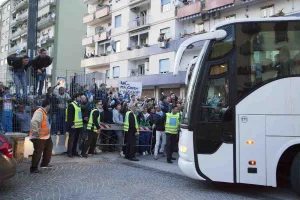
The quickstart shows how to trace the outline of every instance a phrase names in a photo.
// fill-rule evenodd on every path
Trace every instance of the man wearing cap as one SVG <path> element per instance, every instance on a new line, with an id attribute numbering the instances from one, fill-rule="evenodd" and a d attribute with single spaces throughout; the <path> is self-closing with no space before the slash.
<path id="1" fill-rule="evenodd" d="M 136 117 L 134 113 L 136 112 L 136 105 L 132 105 L 130 108 L 130 111 L 127 112 L 125 118 L 124 129 L 126 140 L 126 154 L 125 158 L 126 158 L 132 161 L 139 161 L 135 156 L 135 152 L 136 136 L 140 135 L 139 134 L 138 129 L 138 122 Z"/>
<path id="2" fill-rule="evenodd" d="M 42 103 L 42 107 L 39 108 L 35 111 L 31 121 L 30 130 L 30 140 L 31 140 L 33 144 L 34 150 L 32 158 L 32 162 L 30 170 L 31 173 L 41 173 L 38 169 L 38 165 L 43 153 L 43 158 L 41 164 L 41 168 L 44 169 L 48 169 L 53 167 L 49 165 L 51 158 L 53 146 L 52 140 L 50 134 L 50 130 L 51 128 L 48 117 L 47 115 L 50 109 L 50 101 L 46 100 L 45 99 Z"/>

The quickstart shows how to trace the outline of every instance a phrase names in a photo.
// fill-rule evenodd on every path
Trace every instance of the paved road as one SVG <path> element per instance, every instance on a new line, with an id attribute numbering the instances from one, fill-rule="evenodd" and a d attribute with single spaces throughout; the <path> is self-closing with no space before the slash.
<path id="1" fill-rule="evenodd" d="M 51 163 L 56 165 L 52 170 L 44 170 L 42 174 L 31 174 L 28 172 L 29 166 L 29 161 L 26 161 L 18 166 L 18 172 L 16 176 L 0 185 L 0 200 L 6 200 L 15 199 L 19 200 L 24 199 L 73 199 L 85 200 L 104 199 L 131 199 L 136 199 L 140 200 L 147 199 L 174 199 L 186 200 L 190 199 L 217 200 L 239 200 L 243 199 L 247 200 L 256 199 L 289 200 L 298 199 L 290 190 L 278 189 L 245 185 L 221 184 L 210 184 L 206 182 L 192 180 L 182 175 L 176 164 L 171 165 L 166 163 L 164 158 L 155 162 L 150 156 L 143 157 L 139 163 L 133 163 L 119 157 L 115 154 L 105 154 L 91 157 L 87 159 L 81 158 L 76 158 L 70 159 L 65 156 L 54 156 Z"/>

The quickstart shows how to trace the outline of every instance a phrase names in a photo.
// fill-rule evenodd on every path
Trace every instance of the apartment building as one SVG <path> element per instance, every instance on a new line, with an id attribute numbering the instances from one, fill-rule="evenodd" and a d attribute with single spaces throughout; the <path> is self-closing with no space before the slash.
<path id="1" fill-rule="evenodd" d="M 37 29 L 37 51 L 42 48 L 46 49 L 49 55 L 53 58 L 53 62 L 51 66 L 47 68 L 47 78 L 45 88 L 56 82 L 56 77 L 63 77 L 67 78 L 73 74 L 74 72 L 83 71 L 79 64 L 84 55 L 84 49 L 82 46 L 80 41 L 85 32 L 86 27 L 77 21 L 82 19 L 82 15 L 85 13 L 86 7 L 81 0 L 66 0 L 62 1 L 56 0 L 38 0 Z M 7 48 L 7 54 L 0 54 L 1 58 L 5 58 L 10 55 L 22 55 L 27 54 L 26 47 L 27 49 L 28 16 L 29 0 L 11 0 L 6 2 L 11 4 L 11 9 L 7 14 L 10 20 L 8 23 L 8 46 L 3 48 Z M 6 63 L 3 68 L 7 68 Z"/>
<path id="2" fill-rule="evenodd" d="M 174 61 L 177 50 L 181 43 L 191 36 L 207 32 L 216 24 L 222 21 L 238 18 L 257 18 L 270 17 L 278 15 L 297 15 L 300 11 L 300 1 L 296 0 L 185 0 L 84 0 L 84 3 L 88 5 L 88 10 L 83 19 L 83 23 L 87 25 L 87 36 L 82 40 L 82 44 L 86 49 L 86 54 L 85 59 L 81 61 L 81 66 L 89 72 L 99 71 L 107 74 L 107 78 L 106 82 L 109 86 L 116 87 L 119 80 L 138 81 L 143 83 L 143 95 L 158 97 L 163 91 L 166 95 L 171 91 L 184 98 L 186 90 L 184 83 L 188 64 L 193 58 L 199 54 L 202 43 L 198 43 L 189 49 L 182 60 L 179 75 L 174 77 L 172 74 Z"/>
<path id="3" fill-rule="evenodd" d="M 6 80 L 9 79 L 11 79 L 10 73 L 7 73 L 7 69 L 6 64 L 7 66 L 7 60 L 6 60 L 8 53 L 9 45 L 9 41 L 10 21 L 10 14 L 11 4 L 10 0 L 6 0 L 1 6 L 1 28 L 0 32 L 1 36 L 0 45 L 0 80 L 1 82 L 6 84 Z"/>

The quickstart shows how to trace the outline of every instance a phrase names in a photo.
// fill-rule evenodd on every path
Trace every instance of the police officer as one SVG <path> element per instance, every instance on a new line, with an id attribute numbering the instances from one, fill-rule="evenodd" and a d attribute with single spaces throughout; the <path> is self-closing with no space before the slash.
<path id="1" fill-rule="evenodd" d="M 85 140 L 83 148 L 81 153 L 82 157 L 88 158 L 87 157 L 87 150 L 89 149 L 90 152 L 94 152 L 95 150 L 97 138 L 98 134 L 100 134 L 100 113 L 99 109 L 102 108 L 102 101 L 96 100 L 95 103 L 95 108 L 91 111 L 87 126 L 87 131 L 88 135 L 86 140 Z"/>
<path id="2" fill-rule="evenodd" d="M 66 114 L 67 127 L 69 134 L 68 147 L 67 152 L 69 157 L 77 156 L 81 156 L 77 151 L 77 146 L 79 135 L 82 134 L 83 128 L 83 122 L 82 113 L 80 105 L 81 99 L 81 95 L 79 94 L 75 94 L 74 93 L 73 98 L 74 101 L 69 104 L 67 108 L 67 116 Z"/>
<path id="3" fill-rule="evenodd" d="M 169 163 L 173 163 L 172 160 L 176 160 L 176 158 L 173 158 L 172 155 L 176 141 L 178 133 L 179 123 L 180 114 L 178 112 L 178 108 L 176 105 L 172 107 L 172 111 L 171 113 L 167 113 L 166 116 L 165 130 L 167 139 L 167 162 Z"/>
<path id="4" fill-rule="evenodd" d="M 127 112 L 125 118 L 124 129 L 126 140 L 126 154 L 125 158 L 126 158 L 132 161 L 139 161 L 135 156 L 135 152 L 136 136 L 140 135 L 139 134 L 138 129 L 138 122 L 136 117 L 134 113 L 136 112 L 136 105 L 134 104 L 132 104 L 130 108 L 129 107 L 130 111 Z"/>

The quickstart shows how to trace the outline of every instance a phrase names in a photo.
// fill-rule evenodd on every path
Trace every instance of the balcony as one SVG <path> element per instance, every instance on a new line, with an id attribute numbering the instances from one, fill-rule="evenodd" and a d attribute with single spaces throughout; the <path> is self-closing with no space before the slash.
<path id="1" fill-rule="evenodd" d="M 22 10 L 29 7 L 27 6 L 29 5 L 28 2 L 28 0 L 20 0 L 22 1 L 18 1 L 15 7 L 12 9 L 12 13 L 15 13 Z"/>
<path id="2" fill-rule="evenodd" d="M 138 7 L 146 5 L 146 4 L 150 3 L 150 0 L 129 0 L 129 5 L 131 8 L 136 7 Z"/>
<path id="3" fill-rule="evenodd" d="M 83 18 L 83 23 L 89 25 L 91 25 L 93 21 L 95 18 L 95 14 L 93 13 L 91 14 L 86 14 Z"/>
<path id="4" fill-rule="evenodd" d="M 44 0 L 40 3 L 39 1 L 38 6 L 38 10 L 39 10 L 47 6 L 48 5 L 56 5 L 56 0 Z"/>
<path id="5" fill-rule="evenodd" d="M 131 31 L 143 28 L 150 26 L 151 21 L 151 17 L 149 15 L 145 15 L 147 16 L 138 17 L 134 20 L 130 21 L 128 24 L 128 29 Z"/>
<path id="6" fill-rule="evenodd" d="M 93 46 L 94 44 L 94 40 L 93 36 L 88 36 L 90 37 L 83 38 L 82 41 L 82 46 Z"/>
<path id="7" fill-rule="evenodd" d="M 177 18 L 181 18 L 194 15 L 197 14 L 199 14 L 201 11 L 201 3 L 199 0 L 198 2 L 183 6 L 183 7 L 178 8 L 177 13 Z"/>
<path id="8" fill-rule="evenodd" d="M 86 4 L 91 4 L 89 5 L 95 4 L 99 2 L 98 0 L 84 0 L 85 5 Z"/>
<path id="9" fill-rule="evenodd" d="M 16 19 L 12 20 L 11 25 L 12 26 L 19 26 L 17 25 L 22 24 L 26 19 L 27 21 L 28 15 L 28 10 L 23 13 L 17 16 Z"/>
<path id="10" fill-rule="evenodd" d="M 26 36 L 27 32 L 27 28 L 29 27 L 26 26 L 24 27 L 18 29 L 18 30 L 11 34 L 10 39 L 13 40 L 17 39 L 18 37 L 23 35 L 24 33 Z"/>
<path id="11" fill-rule="evenodd" d="M 38 27 L 37 25 L 38 30 L 41 30 L 54 24 L 55 24 L 55 18 L 52 18 L 50 13 L 48 16 L 43 18 L 39 21 L 38 22 Z"/>
<path id="12" fill-rule="evenodd" d="M 13 47 L 9 48 L 8 53 L 9 54 L 13 54 L 18 52 L 16 51 L 20 51 L 18 53 L 26 49 L 27 45 L 27 43 L 23 43 L 16 45 Z"/>
<path id="13" fill-rule="evenodd" d="M 110 7 L 108 6 L 105 7 L 100 9 L 95 12 L 95 19 L 99 19 L 107 16 L 110 14 Z"/>
<path id="14" fill-rule="evenodd" d="M 40 43 L 41 47 L 42 47 L 54 42 L 54 37 L 52 36 L 53 37 L 48 36 L 44 36 L 46 37 L 42 37 L 40 40 Z"/>
<path id="15" fill-rule="evenodd" d="M 110 32 L 109 31 L 105 31 L 94 35 L 94 42 L 104 41 L 105 40 L 109 39 L 110 35 Z"/>
<path id="16" fill-rule="evenodd" d="M 86 59 L 85 59 L 81 61 L 81 67 L 85 68 L 89 68 L 98 67 L 109 65 L 110 61 L 110 57 L 109 55 L 107 56 L 94 57 Z"/>

